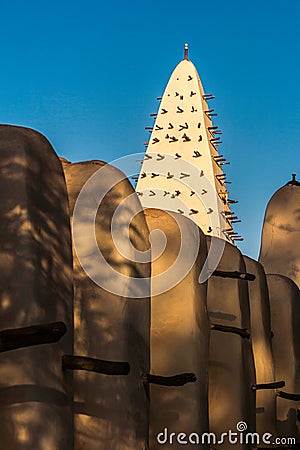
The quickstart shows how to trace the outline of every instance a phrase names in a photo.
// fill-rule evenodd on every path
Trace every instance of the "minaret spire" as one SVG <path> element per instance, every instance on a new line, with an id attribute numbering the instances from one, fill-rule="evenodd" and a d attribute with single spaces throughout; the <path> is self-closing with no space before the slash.
<path id="1" fill-rule="evenodd" d="M 143 208 L 156 208 L 174 212 L 184 215 L 193 221 L 207 234 L 225 239 L 230 242 L 242 239 L 234 232 L 233 223 L 238 222 L 237 217 L 230 209 L 230 203 L 235 202 L 228 199 L 226 174 L 223 173 L 223 165 L 229 164 L 223 156 L 218 153 L 218 147 L 222 142 L 220 137 L 222 133 L 217 126 L 212 124 L 212 117 L 217 115 L 207 102 L 215 97 L 211 94 L 205 94 L 195 66 L 188 58 L 188 43 L 184 47 L 184 59 L 177 65 L 170 78 L 160 102 L 159 111 L 151 116 L 156 118 L 153 127 L 146 127 L 151 133 L 149 141 L 145 143 L 147 148 L 136 187 Z"/>
<path id="2" fill-rule="evenodd" d="M 184 60 L 188 60 L 188 43 L 185 43 L 184 48 Z"/>

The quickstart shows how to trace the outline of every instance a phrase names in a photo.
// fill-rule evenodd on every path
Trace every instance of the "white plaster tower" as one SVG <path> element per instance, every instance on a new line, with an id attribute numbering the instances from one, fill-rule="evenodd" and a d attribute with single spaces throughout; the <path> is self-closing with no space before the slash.
<path id="1" fill-rule="evenodd" d="M 184 59 L 177 65 L 170 78 L 160 102 L 160 106 L 157 114 L 151 114 L 155 119 L 154 127 L 147 127 L 151 134 L 147 147 L 136 189 L 144 208 L 157 208 L 177 212 L 190 218 L 207 234 L 219 237 L 231 242 L 243 239 L 233 231 L 232 223 L 239 221 L 230 208 L 230 203 L 237 202 L 228 198 L 226 175 L 222 171 L 223 164 L 229 164 L 223 156 L 219 154 L 218 147 L 221 143 L 221 130 L 212 123 L 212 117 L 217 115 L 207 103 L 215 97 L 210 94 L 205 94 L 196 68 L 188 58 L 188 45 L 185 43 Z"/>

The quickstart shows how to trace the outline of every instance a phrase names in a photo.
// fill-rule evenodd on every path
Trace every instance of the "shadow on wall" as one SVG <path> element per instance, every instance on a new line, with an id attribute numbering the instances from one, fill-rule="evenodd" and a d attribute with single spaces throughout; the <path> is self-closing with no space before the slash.
<path id="1" fill-rule="evenodd" d="M 118 181 L 122 175 L 118 170 L 100 161 L 92 161 L 72 164 L 62 160 L 66 176 L 73 227 L 76 237 L 76 253 L 74 250 L 74 311 L 75 329 L 74 354 L 113 361 L 125 361 L 130 363 L 131 370 L 129 376 L 112 376 L 95 373 L 81 372 L 74 373 L 75 450 L 87 449 L 92 450 L 143 450 L 147 447 L 148 425 L 148 391 L 142 380 L 141 373 L 149 373 L 149 345 L 150 307 L 149 303 L 150 285 L 150 263 L 137 263 L 122 255 L 112 240 L 111 231 L 111 221 L 117 207 L 120 206 L 121 210 L 115 226 L 115 232 L 131 256 L 130 241 L 139 251 L 146 251 L 149 245 L 148 231 L 143 214 L 135 215 L 141 206 L 135 193 L 129 202 L 124 201 L 134 191 L 128 180 Z M 82 188 L 91 176 L 104 167 L 105 171 L 93 179 L 87 196 L 73 218 L 74 205 Z M 94 231 L 97 243 L 109 267 L 99 260 L 88 224 L 92 214 L 96 214 Z M 143 278 L 148 276 L 149 280 L 142 298 L 134 298 L 139 293 L 131 277 Z M 79 263 L 77 252 L 81 257 L 85 258 L 89 269 L 101 282 L 99 286 L 88 276 Z M 126 282 L 120 281 L 112 275 L 112 268 L 119 273 L 129 277 Z M 100 204 L 99 199 L 110 185 L 111 188 Z M 118 288 L 119 293 L 113 293 L 114 288 Z M 129 228 L 130 219 L 135 216 Z M 103 285 L 107 286 L 108 290 L 103 289 Z"/>
<path id="2" fill-rule="evenodd" d="M 249 431 L 255 431 L 255 403 L 256 397 L 251 388 L 256 382 L 251 336 L 249 340 L 233 333 L 224 333 L 212 330 L 210 336 L 209 386 L 210 429 L 219 436 L 226 430 L 234 430 L 238 422 L 242 420 L 246 421 Z M 212 323 L 251 331 L 248 283 L 243 280 L 211 276 L 208 281 L 208 311 Z M 223 254 L 216 270 L 245 273 L 246 269 L 244 260 L 240 251 L 233 245 L 226 242 Z M 245 449 L 246 445 L 238 443 L 235 447 L 240 450 Z M 211 238 L 207 237 L 208 248 L 211 242 Z M 222 448 L 224 444 L 216 445 L 216 448 Z"/>
<path id="3" fill-rule="evenodd" d="M 161 448 L 156 436 L 167 427 L 170 433 L 190 433 L 194 432 L 203 433 L 208 431 L 208 380 L 207 376 L 209 337 L 209 329 L 206 300 L 207 283 L 199 284 L 198 279 L 206 258 L 207 251 L 205 237 L 199 228 L 189 219 L 178 214 L 150 208 L 145 210 L 146 221 L 150 231 L 161 230 L 165 235 L 167 240 L 165 250 L 152 264 L 152 292 L 158 292 L 162 286 L 167 288 L 157 295 L 152 295 L 151 302 L 151 373 L 158 375 L 169 376 L 182 373 L 194 373 L 197 379 L 195 383 L 189 383 L 183 386 L 174 386 L 170 387 L 155 385 L 150 386 L 150 446 L 152 450 Z M 165 443 L 164 449 L 177 449 L 182 445 Z M 208 446 L 200 444 L 196 447 L 207 450 Z M 171 273 L 167 277 L 162 275 L 171 268 Z M 183 245 L 182 236 L 189 237 Z M 180 255 L 179 251 L 181 246 L 185 248 Z M 184 271 L 187 261 L 190 267 Z M 155 235 L 151 238 L 155 245 Z M 162 276 L 161 280 L 155 277 Z M 160 236 L 156 235 L 159 242 Z"/>
<path id="4" fill-rule="evenodd" d="M 20 450 L 31 450 L 35 448 L 42 450 L 71 448 L 72 444 L 71 431 L 72 427 L 70 393 L 68 389 L 70 382 L 69 376 L 63 374 L 61 368 L 61 354 L 72 352 L 72 259 L 68 205 L 64 177 L 59 160 L 46 138 L 31 129 L 0 125 L 0 189 L 2 196 L 0 204 L 0 266 L 1 270 L 0 293 L 0 328 L 5 330 L 58 321 L 64 321 L 68 331 L 59 343 L 25 348 L 0 354 L 0 405 L 1 440 L 0 449 L 14 448 Z"/>

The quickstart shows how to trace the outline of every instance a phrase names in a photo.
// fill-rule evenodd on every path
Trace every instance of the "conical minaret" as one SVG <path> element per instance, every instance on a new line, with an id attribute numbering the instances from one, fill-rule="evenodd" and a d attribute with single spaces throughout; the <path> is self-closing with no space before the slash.
<path id="1" fill-rule="evenodd" d="M 146 127 L 151 133 L 149 142 L 145 143 L 147 147 L 136 189 L 144 208 L 157 208 L 176 212 L 186 216 L 195 221 L 204 233 L 223 238 L 231 242 L 242 239 L 233 232 L 232 223 L 237 221 L 237 217 L 230 210 L 229 204 L 236 202 L 228 199 L 228 192 L 226 186 L 226 176 L 222 170 L 223 164 L 229 164 L 223 156 L 218 153 L 218 147 L 221 143 L 221 130 L 212 123 L 212 117 L 216 115 L 208 103 L 214 96 L 210 94 L 205 94 L 196 68 L 188 58 L 188 45 L 185 43 L 184 59 L 177 65 L 170 78 L 160 103 L 158 113 L 150 115 L 155 117 L 154 127 Z"/>

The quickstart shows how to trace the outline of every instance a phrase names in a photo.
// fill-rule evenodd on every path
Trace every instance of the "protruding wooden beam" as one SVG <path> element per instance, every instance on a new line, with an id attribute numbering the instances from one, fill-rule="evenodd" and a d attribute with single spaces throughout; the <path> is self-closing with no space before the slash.
<path id="1" fill-rule="evenodd" d="M 278 393 L 277 391 L 277 396 L 284 399 L 295 401 L 300 401 L 300 394 L 290 393 L 285 392 L 283 391 L 279 391 Z"/>
<path id="2" fill-rule="evenodd" d="M 188 383 L 197 381 L 196 375 L 193 373 L 181 373 L 183 374 L 179 374 L 172 376 L 161 376 L 150 374 L 144 374 L 143 378 L 145 382 L 164 386 L 182 386 Z"/>
<path id="3" fill-rule="evenodd" d="M 126 362 L 122 362 L 108 361 L 92 358 L 82 356 L 64 355 L 62 358 L 62 366 L 63 370 L 84 370 L 103 374 L 110 375 L 128 375 L 130 371 L 130 365 Z"/>
<path id="4" fill-rule="evenodd" d="M 211 324 L 211 330 L 221 331 L 222 332 L 233 333 L 238 335 L 245 339 L 250 339 L 250 334 L 246 328 L 241 329 L 241 328 L 230 326 L 223 325 L 219 324 Z"/>
<path id="5" fill-rule="evenodd" d="M 53 322 L 55 323 L 41 324 L 27 327 L 12 329 L 4 330 L 0 332 L 0 352 L 4 352 L 26 347 L 45 344 L 53 343 L 58 342 L 67 331 L 66 325 L 62 322 Z"/>
<path id="6" fill-rule="evenodd" d="M 256 277 L 255 276 L 254 274 L 247 273 L 236 271 L 226 271 L 216 270 L 211 274 L 214 276 L 222 277 L 224 278 L 228 278 L 239 279 L 249 281 L 254 281 Z"/>
<path id="7" fill-rule="evenodd" d="M 276 389 L 281 388 L 285 386 L 285 382 L 283 381 L 280 381 L 276 382 L 266 383 L 256 384 L 252 386 L 252 390 L 263 390 Z"/>
<path id="8" fill-rule="evenodd" d="M 215 98 L 215 96 L 211 94 L 203 94 L 203 96 L 202 96 L 204 100 L 210 100 Z"/>

